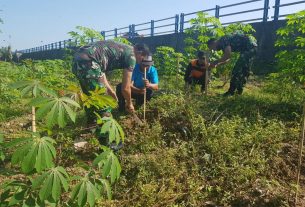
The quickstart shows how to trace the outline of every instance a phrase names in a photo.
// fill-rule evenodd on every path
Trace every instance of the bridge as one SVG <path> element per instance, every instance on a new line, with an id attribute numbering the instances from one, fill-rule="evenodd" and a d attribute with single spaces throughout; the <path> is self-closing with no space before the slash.
<path id="1" fill-rule="evenodd" d="M 276 35 L 275 31 L 280 27 L 285 25 L 285 21 L 284 19 L 288 14 L 280 14 L 280 8 L 296 5 L 305 4 L 305 0 L 300 1 L 294 0 L 289 3 L 281 4 L 280 0 L 275 0 L 275 4 L 271 7 L 269 0 L 249 0 L 238 3 L 221 6 L 217 5 L 213 8 L 187 13 L 177 14 L 171 17 L 151 21 L 137 24 L 131 24 L 128 26 L 105 31 L 101 31 L 101 33 L 104 37 L 104 39 L 110 39 L 116 37 L 126 37 L 131 43 L 145 43 L 154 51 L 157 46 L 169 46 L 174 48 L 178 51 L 183 52 L 185 35 L 184 30 L 190 27 L 190 20 L 196 17 L 197 12 L 205 12 L 212 16 L 219 18 L 223 25 L 226 25 L 234 23 L 250 23 L 257 32 L 253 35 L 257 38 L 259 45 L 259 50 L 258 55 L 261 62 L 261 65 L 272 64 L 274 60 L 275 49 L 274 46 Z M 35 59 L 52 59 L 63 58 L 65 52 L 64 49 L 71 47 L 72 39 L 61 41 L 23 50 L 17 51 L 23 53 L 22 59 L 28 58 Z M 274 12 L 271 16 L 269 13 L 272 7 Z M 88 43 L 96 40 L 94 39 L 87 39 Z M 252 9 L 241 10 L 245 7 Z M 256 18 L 247 18 L 250 16 L 254 17 Z M 77 45 L 77 41 L 72 43 Z M 241 19 L 246 15 L 246 18 Z M 233 19 L 237 21 L 230 21 Z"/>

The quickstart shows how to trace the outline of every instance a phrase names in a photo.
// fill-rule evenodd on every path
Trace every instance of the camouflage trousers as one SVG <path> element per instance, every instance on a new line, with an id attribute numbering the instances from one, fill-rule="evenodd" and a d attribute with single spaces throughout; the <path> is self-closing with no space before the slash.
<path id="1" fill-rule="evenodd" d="M 93 63 L 93 61 L 75 59 L 74 58 L 72 71 L 78 79 L 82 90 L 84 94 L 90 96 L 90 91 L 94 91 L 97 88 L 101 88 L 105 87 L 103 84 L 99 83 L 98 78 L 103 75 L 103 71 L 102 73 L 100 67 L 99 69 L 97 64 Z M 109 107 L 104 109 L 99 109 L 92 106 L 92 107 L 88 108 L 86 107 L 85 109 L 88 121 L 88 123 L 94 123 L 96 120 L 96 116 L 94 112 L 98 113 L 102 118 L 105 112 L 110 112 L 113 110 Z"/>
<path id="2" fill-rule="evenodd" d="M 238 94 L 242 94 L 243 90 L 243 89 L 250 74 L 250 70 L 255 56 L 257 51 L 256 47 L 252 49 L 244 52 L 240 54 L 240 56 L 235 65 L 232 71 L 232 76 L 230 82 L 230 87 L 228 91 L 230 94 L 234 94 L 236 89 Z"/>

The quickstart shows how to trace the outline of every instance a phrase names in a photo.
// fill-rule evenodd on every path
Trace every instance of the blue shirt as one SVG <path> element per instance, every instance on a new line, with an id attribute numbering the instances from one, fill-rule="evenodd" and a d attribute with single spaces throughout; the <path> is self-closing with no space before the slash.
<path id="1" fill-rule="evenodd" d="M 144 81 L 143 83 L 144 76 L 144 72 L 141 71 L 140 66 L 139 64 L 136 64 L 134 69 L 132 75 L 131 81 L 135 82 L 132 84 L 137 88 L 141 89 L 144 88 Z M 154 84 L 158 84 L 158 75 L 157 70 L 154 66 L 150 66 L 150 67 L 146 72 L 146 78 L 148 79 L 150 83 Z"/>

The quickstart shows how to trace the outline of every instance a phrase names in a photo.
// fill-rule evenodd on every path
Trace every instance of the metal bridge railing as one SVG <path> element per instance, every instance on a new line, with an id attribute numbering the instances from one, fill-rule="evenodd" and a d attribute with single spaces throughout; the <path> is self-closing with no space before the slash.
<path id="1" fill-rule="evenodd" d="M 183 33 L 185 29 L 190 26 L 190 20 L 196 17 L 197 12 L 206 12 L 220 19 L 223 25 L 226 25 L 239 22 L 248 22 L 261 21 L 266 22 L 269 18 L 268 14 L 270 9 L 269 0 L 249 0 L 241 2 L 222 6 L 217 5 L 213 8 L 198 11 L 189 13 L 182 13 L 179 15 L 177 14 L 174 16 L 157 20 L 151 20 L 150 22 L 146 22 L 138 24 L 132 24 L 128 26 L 120 28 L 115 28 L 111 30 L 105 31 L 100 31 L 104 39 L 119 37 L 123 37 L 131 39 L 137 37 L 143 37 L 159 35 L 166 34 L 179 33 Z M 77 46 L 77 42 L 74 42 L 70 39 L 41 46 L 23 50 L 17 52 L 26 53 L 38 52 L 42 51 L 58 49 L 68 48 L 76 44 Z M 289 15 L 287 14 L 280 14 L 280 7 L 287 7 L 295 5 L 304 4 L 305 0 L 293 0 L 293 2 L 282 4 L 281 5 L 280 0 L 275 0 L 275 5 L 271 7 L 274 8 L 274 14 L 271 18 L 271 20 L 276 21 L 280 18 Z M 243 14 L 248 14 L 257 12 L 261 12 L 262 10 L 262 15 L 257 15 L 257 18 L 241 19 L 237 16 Z M 246 5 L 251 8 L 251 9 L 234 12 L 226 13 L 225 12 L 227 8 L 237 8 L 239 9 L 241 5 Z M 239 21 L 225 21 L 225 18 L 234 16 Z M 259 6 L 256 5 L 254 7 L 253 4 L 260 2 L 263 4 Z M 96 40 L 93 39 L 87 39 L 88 43 Z"/>

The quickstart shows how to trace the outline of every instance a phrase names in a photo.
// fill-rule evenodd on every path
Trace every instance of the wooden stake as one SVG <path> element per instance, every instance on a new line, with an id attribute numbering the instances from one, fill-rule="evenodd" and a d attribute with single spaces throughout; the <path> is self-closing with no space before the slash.
<path id="1" fill-rule="evenodd" d="M 146 91 L 145 89 L 144 98 L 144 123 L 146 119 Z M 146 81 L 146 66 L 144 69 L 144 78 Z"/>
<path id="2" fill-rule="evenodd" d="M 298 189 L 296 190 L 295 199 L 295 206 L 297 206 L 298 201 L 299 185 L 300 174 L 302 162 L 302 157 L 303 149 L 305 134 L 305 104 L 304 102 L 303 109 L 303 114 L 302 127 L 300 139 L 299 152 L 298 166 L 297 173 L 297 178 L 296 185 Z"/>
<path id="3" fill-rule="evenodd" d="M 205 72 L 205 92 L 206 96 L 208 93 L 208 86 L 209 78 L 209 74 L 208 67 Z"/>
<path id="4" fill-rule="evenodd" d="M 36 121 L 35 108 L 36 107 L 32 106 L 32 132 L 36 132 Z"/>

